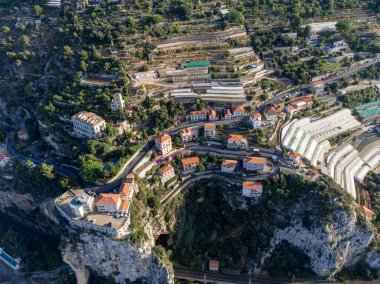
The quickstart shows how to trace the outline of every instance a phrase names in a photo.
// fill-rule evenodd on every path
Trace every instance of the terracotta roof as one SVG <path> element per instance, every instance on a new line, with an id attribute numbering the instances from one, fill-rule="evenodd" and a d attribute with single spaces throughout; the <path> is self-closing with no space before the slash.
<path id="1" fill-rule="evenodd" d="M 164 166 L 159 169 L 159 173 L 162 174 L 164 174 L 172 170 L 173 170 L 173 168 L 171 164 L 168 164 Z"/>
<path id="2" fill-rule="evenodd" d="M 243 188 L 245 189 L 249 189 L 253 191 L 256 191 L 262 189 L 262 187 L 263 187 L 261 182 L 245 181 L 243 183 Z"/>
<path id="3" fill-rule="evenodd" d="M 130 202 L 127 200 L 123 200 L 120 206 L 119 210 L 127 211 L 129 210 Z"/>
<path id="4" fill-rule="evenodd" d="M 367 207 L 363 205 L 360 205 L 359 207 L 360 209 L 363 213 L 364 214 L 368 217 L 371 218 L 375 215 L 375 213 Z"/>
<path id="5" fill-rule="evenodd" d="M 246 139 L 241 135 L 233 134 L 229 134 L 228 137 L 228 141 L 242 141 Z"/>
<path id="6" fill-rule="evenodd" d="M 181 159 L 182 166 L 183 165 L 188 165 L 196 163 L 200 163 L 200 158 L 197 156 L 193 156 L 195 157 L 188 157 Z"/>
<path id="7" fill-rule="evenodd" d="M 290 104 L 286 107 L 291 110 L 296 110 L 297 108 L 291 104 Z"/>
<path id="8" fill-rule="evenodd" d="M 18 131 L 17 134 L 18 136 L 22 136 L 29 133 L 28 132 L 28 131 L 24 129 L 22 129 Z"/>
<path id="9" fill-rule="evenodd" d="M 272 108 L 268 108 L 264 111 L 266 115 L 275 115 L 278 113 Z"/>
<path id="10" fill-rule="evenodd" d="M 190 128 L 183 128 L 185 129 L 181 129 L 180 133 L 181 131 L 181 134 L 190 134 L 191 132 Z"/>
<path id="11" fill-rule="evenodd" d="M 216 128 L 215 124 L 211 123 L 205 123 L 204 126 L 205 131 L 206 129 L 209 130 L 215 130 Z"/>
<path id="12" fill-rule="evenodd" d="M 211 109 L 210 111 L 209 109 L 209 115 L 214 116 L 218 115 L 217 114 L 215 110 Z"/>
<path id="13" fill-rule="evenodd" d="M 169 135 L 165 133 L 161 135 L 156 138 L 156 142 L 157 141 L 160 143 L 167 142 L 165 141 L 171 140 L 171 139 L 170 135 Z"/>
<path id="14" fill-rule="evenodd" d="M 198 111 L 191 111 L 190 114 L 191 115 L 203 114 L 207 114 L 207 111 L 205 110 L 202 110 Z"/>
<path id="15" fill-rule="evenodd" d="M 267 159 L 262 157 L 246 157 L 248 158 L 244 158 L 244 162 L 248 163 L 261 164 L 265 164 L 267 163 Z"/>
<path id="16" fill-rule="evenodd" d="M 300 154 L 297 152 L 293 151 L 292 150 L 289 154 L 290 157 L 295 158 L 300 157 Z"/>
<path id="17" fill-rule="evenodd" d="M 237 165 L 237 161 L 235 160 L 223 160 L 222 165 L 225 166 L 235 166 Z"/>
<path id="18" fill-rule="evenodd" d="M 128 196 L 128 195 L 130 191 L 131 184 L 129 183 L 125 183 L 120 186 L 120 190 L 119 192 L 121 196 L 121 197 L 125 197 Z"/>
<path id="19" fill-rule="evenodd" d="M 110 204 L 116 205 L 118 202 L 120 198 L 120 194 L 111 194 L 101 193 L 99 198 L 96 202 L 96 204 L 97 204 L 112 205 Z"/>
<path id="20" fill-rule="evenodd" d="M 219 260 L 209 260 L 209 269 L 219 269 Z"/>
<path id="21" fill-rule="evenodd" d="M 8 157 L 7 153 L 3 152 L 0 152 L 0 157 L 1 159 L 6 158 Z"/>
<path id="22" fill-rule="evenodd" d="M 244 112 L 245 111 L 244 107 L 240 106 L 239 106 L 235 108 L 234 111 L 235 112 L 242 112 L 243 111 Z"/>
<path id="23" fill-rule="evenodd" d="M 262 116 L 260 113 L 257 112 L 253 114 L 250 116 L 254 119 L 258 118 Z"/>
<path id="24" fill-rule="evenodd" d="M 283 117 L 287 116 L 286 115 L 286 113 L 282 111 L 278 114 L 278 116 Z"/>

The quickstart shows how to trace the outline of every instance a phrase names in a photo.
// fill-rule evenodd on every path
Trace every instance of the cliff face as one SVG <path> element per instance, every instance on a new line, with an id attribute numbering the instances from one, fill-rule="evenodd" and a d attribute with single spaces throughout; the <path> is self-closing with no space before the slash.
<path id="1" fill-rule="evenodd" d="M 353 265 L 360 259 L 365 257 L 366 251 L 374 236 L 373 232 L 370 229 L 370 225 L 368 220 L 358 224 L 358 213 L 354 211 L 350 212 L 339 210 L 335 210 L 333 221 L 329 225 L 323 226 L 317 226 L 309 228 L 304 228 L 300 219 L 295 216 L 291 226 L 284 229 L 277 229 L 271 242 L 272 248 L 265 256 L 262 260 L 263 264 L 265 259 L 270 256 L 277 244 L 284 240 L 304 251 L 310 258 L 311 269 L 317 274 L 321 276 L 332 276 L 344 267 L 349 267 Z"/>
<path id="2" fill-rule="evenodd" d="M 82 233 L 72 244 L 67 240 L 63 242 L 62 253 L 64 261 L 70 265 L 76 274 L 78 283 L 88 283 L 89 270 L 95 271 L 103 276 L 109 276 L 114 278 L 117 283 L 125 283 L 125 278 L 133 281 L 140 278 L 145 279 L 149 283 L 155 284 L 174 283 L 170 272 L 165 266 L 152 255 L 151 246 L 147 243 L 139 246 L 130 244 L 123 241 L 115 241 L 105 236 L 96 234 Z"/>

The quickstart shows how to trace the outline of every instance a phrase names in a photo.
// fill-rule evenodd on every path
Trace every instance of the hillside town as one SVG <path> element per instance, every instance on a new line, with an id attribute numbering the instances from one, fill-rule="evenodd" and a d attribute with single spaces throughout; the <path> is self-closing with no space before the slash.
<path id="1" fill-rule="evenodd" d="M 378 253 L 380 209 L 377 178 L 380 173 L 380 79 L 379 3 L 356 5 L 319 14 L 310 7 L 311 17 L 305 11 L 287 15 L 277 8 L 281 0 L 270 8 L 246 1 L 200 1 L 190 4 L 186 1 L 59 1 L 32 1 L 0 2 L 0 49 L 3 53 L 0 87 L 0 143 L 0 191 L 18 193 L 17 198 L 28 195 L 27 201 L 8 201 L 31 207 L 34 202 L 51 203 L 51 207 L 35 207 L 31 213 L 19 215 L 18 209 L 0 204 L 0 211 L 26 223 L 27 231 L 40 221 L 39 213 L 54 215 L 48 223 L 59 223 L 53 233 L 64 235 L 68 244 L 81 233 L 105 237 L 109 245 L 115 241 L 137 246 L 147 242 L 153 255 L 166 265 L 170 263 L 175 278 L 190 281 L 202 281 L 202 277 L 219 275 L 225 278 L 209 280 L 218 283 L 240 283 L 248 277 L 263 277 L 269 281 L 297 278 L 264 260 L 293 254 L 285 249 L 279 253 L 274 249 L 284 243 L 272 241 L 272 250 L 261 249 L 264 240 L 252 242 L 254 247 L 242 247 L 239 257 L 229 250 L 224 255 L 219 248 L 224 242 L 252 235 L 260 226 L 249 220 L 230 230 L 228 220 L 242 220 L 268 207 L 270 212 L 280 200 L 293 197 L 287 190 L 299 179 L 309 187 L 335 189 L 324 195 L 335 206 L 319 205 L 306 210 L 308 215 L 291 224 L 310 229 L 323 226 L 309 216 L 325 207 L 324 213 L 329 214 L 347 202 L 352 206 L 358 224 L 372 226 L 371 248 Z M 38 278 L 21 252 L 9 244 L 10 233 L 5 233 L 8 241 L 0 239 L 0 262 L 16 273 L 25 271 Z M 205 216 L 223 204 L 232 208 L 222 212 L 212 228 L 195 237 L 196 212 L 207 202 Z M 322 274 L 316 265 L 304 268 L 309 272 L 296 277 L 307 280 L 312 274 L 331 280 L 345 265 L 334 264 L 336 269 Z M 105 275 L 98 268 L 99 283 L 109 283 L 100 277 L 109 276 L 122 284 L 117 270 Z M 183 250 L 192 240 L 199 240 L 194 251 L 204 250 L 196 256 Z M 363 258 L 359 265 L 369 265 L 373 278 L 380 265 Z M 275 210 L 286 210 L 286 204 Z M 330 231 L 327 225 L 319 231 Z M 269 212 L 263 219 L 271 219 Z"/>

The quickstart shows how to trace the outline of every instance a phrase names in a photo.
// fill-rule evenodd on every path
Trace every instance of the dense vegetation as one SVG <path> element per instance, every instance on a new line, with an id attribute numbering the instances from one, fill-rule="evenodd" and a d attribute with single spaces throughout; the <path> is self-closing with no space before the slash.
<path id="1" fill-rule="evenodd" d="M 255 205 L 247 204 L 247 209 L 241 209 L 241 201 L 236 198 L 241 195 L 241 189 L 227 187 L 225 183 L 217 180 L 207 183 L 198 183 L 189 191 L 185 204 L 185 213 L 177 229 L 173 251 L 173 258 L 176 263 L 194 268 L 201 268 L 208 258 L 221 258 L 221 268 L 232 268 L 237 267 L 243 271 L 249 266 L 249 259 L 258 262 L 269 247 L 274 228 L 284 228 L 290 225 L 290 221 L 299 218 L 303 225 L 308 228 L 333 222 L 333 213 L 336 208 L 333 198 L 340 198 L 345 205 L 342 210 L 348 210 L 346 205 L 351 202 L 351 198 L 342 192 L 333 182 L 326 178 L 323 182 L 313 183 L 306 181 L 299 175 L 292 176 L 281 176 L 278 182 L 269 182 L 264 185 L 264 192 L 259 203 Z M 305 204 L 302 210 L 296 209 L 299 204 Z M 281 275 L 284 266 L 280 266 L 277 271 Z M 285 263 L 285 255 L 280 262 Z M 272 272 L 276 274 L 274 266 Z"/>
<path id="2" fill-rule="evenodd" d="M 376 88 L 367 88 L 369 89 L 365 89 L 347 93 L 341 96 L 340 95 L 340 99 L 346 107 L 351 108 L 364 104 L 377 100 L 378 95 L 377 92 Z"/>

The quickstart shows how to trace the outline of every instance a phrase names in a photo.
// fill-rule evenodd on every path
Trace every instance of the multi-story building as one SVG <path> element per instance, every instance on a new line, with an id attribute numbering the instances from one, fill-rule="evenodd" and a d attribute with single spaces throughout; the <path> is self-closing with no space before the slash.
<path id="1" fill-rule="evenodd" d="M 79 195 L 73 198 L 69 203 L 70 207 L 75 215 L 80 217 L 84 217 L 87 213 L 92 212 L 94 207 L 95 201 L 94 197 L 90 196 L 84 192 Z"/>
<path id="2" fill-rule="evenodd" d="M 191 122 L 203 121 L 207 119 L 207 111 L 205 110 L 201 110 L 199 111 L 191 111 L 190 114 L 190 118 Z"/>
<path id="3" fill-rule="evenodd" d="M 260 113 L 257 112 L 255 113 L 251 115 L 250 114 L 249 122 L 253 129 L 256 129 L 260 127 L 261 126 L 262 116 Z"/>
<path id="4" fill-rule="evenodd" d="M 168 181 L 174 177 L 175 177 L 175 173 L 174 169 L 171 164 L 167 164 L 159 169 L 158 172 L 160 176 L 162 184 Z"/>
<path id="5" fill-rule="evenodd" d="M 101 193 L 98 200 L 96 200 L 96 206 L 98 211 L 101 212 L 105 213 L 107 212 L 114 213 L 118 211 L 121 205 L 122 201 L 120 194 L 113 194 Z"/>
<path id="6" fill-rule="evenodd" d="M 281 121 L 285 120 L 286 116 L 286 112 L 282 111 L 278 113 L 278 117 L 280 120 Z"/>
<path id="7" fill-rule="evenodd" d="M 172 150 L 172 142 L 171 138 L 168 134 L 164 133 L 156 138 L 155 142 L 156 144 L 156 148 L 163 154 L 161 155 L 165 155 L 168 153 Z"/>
<path id="8" fill-rule="evenodd" d="M 112 111 L 116 111 L 123 110 L 124 106 L 124 101 L 122 97 L 121 93 L 116 93 L 113 98 L 111 102 L 111 109 Z"/>
<path id="9" fill-rule="evenodd" d="M 199 129 L 197 128 L 183 128 L 185 129 L 181 129 L 180 133 L 181 141 L 185 143 L 193 141 L 197 139 L 198 139 L 198 133 Z"/>
<path id="10" fill-rule="evenodd" d="M 332 53 L 342 51 L 346 51 L 350 48 L 344 40 L 339 40 L 341 41 L 337 41 L 330 44 L 327 44 L 324 49 L 329 53 Z"/>
<path id="11" fill-rule="evenodd" d="M 246 138 L 245 138 L 241 135 L 233 134 L 229 134 L 227 138 L 227 148 L 232 149 L 247 149 L 248 147 L 248 142 Z"/>
<path id="12" fill-rule="evenodd" d="M 232 114 L 230 110 L 231 109 L 225 108 L 223 111 L 223 118 L 224 120 L 228 120 L 232 119 Z"/>
<path id="13" fill-rule="evenodd" d="M 245 197 L 247 197 L 251 198 L 256 197 L 256 198 L 260 197 L 262 193 L 263 187 L 261 182 L 260 182 L 247 181 L 243 182 L 242 191 L 243 189 L 242 195 Z"/>
<path id="14" fill-rule="evenodd" d="M 215 110 L 211 109 L 210 109 L 208 113 L 209 117 L 208 116 L 209 121 L 215 121 L 217 118 L 217 112 Z"/>
<path id="15" fill-rule="evenodd" d="M 248 171 L 264 171 L 267 163 L 267 159 L 262 157 L 248 157 L 243 159 L 243 168 Z"/>
<path id="16" fill-rule="evenodd" d="M 81 137 L 86 137 L 92 139 L 96 138 L 101 137 L 106 128 L 106 123 L 104 119 L 97 115 L 91 112 L 83 112 L 76 113 L 71 119 L 73 126 L 74 134 Z"/>
<path id="17" fill-rule="evenodd" d="M 212 123 L 205 123 L 204 126 L 204 136 L 210 138 L 215 138 L 216 134 L 216 125 Z"/>
<path id="18" fill-rule="evenodd" d="M 235 171 L 237 165 L 237 161 L 235 160 L 229 160 L 225 159 L 227 160 L 223 160 L 221 168 L 221 171 L 224 172 L 231 173 Z"/>
<path id="19" fill-rule="evenodd" d="M 264 112 L 265 119 L 268 121 L 277 121 L 277 112 L 272 108 L 267 108 Z"/>
<path id="20" fill-rule="evenodd" d="M 238 107 L 236 107 L 233 111 L 233 117 L 243 117 L 244 115 L 244 111 L 245 113 L 244 107 L 240 106 Z"/>
<path id="21" fill-rule="evenodd" d="M 184 171 L 193 170 L 195 170 L 200 163 L 200 158 L 196 156 L 192 157 L 188 157 L 181 159 L 181 164 Z"/>

